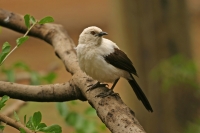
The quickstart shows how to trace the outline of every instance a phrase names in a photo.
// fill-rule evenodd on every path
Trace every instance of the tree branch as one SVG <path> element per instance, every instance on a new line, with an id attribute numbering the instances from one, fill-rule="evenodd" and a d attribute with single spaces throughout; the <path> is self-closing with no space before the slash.
<path id="1" fill-rule="evenodd" d="M 91 105 L 96 109 L 97 113 L 100 118 L 110 130 L 111 132 L 116 133 L 123 133 L 127 132 L 138 133 L 145 133 L 144 129 L 141 126 L 135 117 L 134 112 L 124 104 L 120 97 L 116 96 L 109 96 L 105 98 L 96 98 L 95 96 L 102 92 L 108 91 L 108 88 L 102 87 L 104 88 L 98 88 L 92 91 L 86 93 L 88 86 L 97 82 L 89 77 L 84 73 L 80 70 L 77 59 L 75 50 L 74 49 L 75 45 L 67 33 L 63 26 L 55 24 L 46 24 L 42 25 L 37 25 L 30 31 L 30 35 L 37 37 L 47 42 L 52 45 L 54 49 L 56 54 L 63 62 L 65 66 L 67 71 L 73 75 L 71 81 L 74 85 L 78 87 Z M 23 17 L 22 15 L 17 14 L 7 11 L 0 9 L 0 25 L 19 32 L 24 33 L 27 29 L 24 24 Z M 39 102 L 47 99 L 40 99 L 38 96 L 37 98 L 29 97 L 31 98 L 26 100 L 31 100 L 39 98 Z M 26 96 L 22 93 L 20 93 L 20 97 L 16 97 L 21 99 Z M 58 88 L 58 86 L 53 86 L 60 91 L 66 87 Z M 6 94 L 12 97 L 15 96 L 11 93 L 7 92 Z M 13 83 L 6 83 L 7 85 L 12 86 Z M 49 93 L 49 95 L 52 95 L 52 89 Z M 55 97 L 54 101 L 56 101 L 59 97 Z M 27 85 L 25 88 L 29 88 Z M 69 87 L 70 82 L 67 86 Z M 33 94 L 38 94 L 37 92 Z M 63 93 L 67 93 L 67 91 Z M 30 93 L 30 95 L 34 92 Z M 53 85 L 48 85 L 51 86 Z"/>
<path id="2" fill-rule="evenodd" d="M 19 128 L 23 128 L 26 132 L 27 133 L 35 133 L 29 129 L 19 122 L 8 117 L 4 115 L 0 114 L 0 120 L 6 124 L 11 126 L 19 130 L 21 129 Z"/>
<path id="3" fill-rule="evenodd" d="M 3 114 L 6 116 L 8 116 L 8 117 L 12 116 L 14 111 L 17 112 L 22 106 L 26 105 L 26 102 L 19 100 L 18 100 L 13 103 L 11 105 L 1 112 Z"/>
<path id="4" fill-rule="evenodd" d="M 75 87 L 74 83 L 71 80 L 67 82 L 60 84 L 43 85 L 37 86 L 25 85 L 14 83 L 0 81 L 0 96 L 7 95 L 11 97 L 12 98 L 19 99 L 25 101 L 29 101 L 48 102 L 58 102 L 69 101 L 78 99 L 81 100 L 85 100 L 85 99 L 82 95 L 81 91 L 76 87 Z"/>

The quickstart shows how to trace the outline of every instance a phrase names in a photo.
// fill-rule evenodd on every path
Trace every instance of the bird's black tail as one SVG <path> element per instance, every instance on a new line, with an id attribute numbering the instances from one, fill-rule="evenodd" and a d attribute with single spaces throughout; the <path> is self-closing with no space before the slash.
<path id="1" fill-rule="evenodd" d="M 153 110 L 148 100 L 140 87 L 137 83 L 133 76 L 130 74 L 132 78 L 132 80 L 128 80 L 129 83 L 133 89 L 138 99 L 142 101 L 143 104 L 148 111 L 153 112 Z"/>

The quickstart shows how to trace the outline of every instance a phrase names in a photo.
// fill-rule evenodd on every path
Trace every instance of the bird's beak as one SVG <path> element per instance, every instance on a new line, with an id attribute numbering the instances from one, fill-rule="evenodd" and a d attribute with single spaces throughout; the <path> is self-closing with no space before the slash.
<path id="1" fill-rule="evenodd" d="M 101 37 L 104 35 L 108 35 L 108 33 L 104 32 L 100 32 L 97 34 L 100 38 Z"/>

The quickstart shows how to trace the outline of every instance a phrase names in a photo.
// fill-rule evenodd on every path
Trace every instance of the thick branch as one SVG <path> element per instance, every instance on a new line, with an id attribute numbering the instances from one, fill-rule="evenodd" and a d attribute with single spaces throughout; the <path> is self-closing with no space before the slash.
<path id="1" fill-rule="evenodd" d="M 58 84 L 44 85 L 37 86 L 25 85 L 14 83 L 0 81 L 0 96 L 7 95 L 8 95 L 12 98 L 19 99 L 25 101 L 29 101 L 48 102 L 60 102 L 74 100 L 78 99 L 83 100 L 85 99 L 82 95 L 81 91 L 76 87 L 75 87 L 74 83 L 70 80 L 71 81 L 62 84 Z"/>
<path id="2" fill-rule="evenodd" d="M 90 92 L 86 92 L 87 86 L 93 84 L 98 81 L 93 80 L 80 70 L 74 49 L 75 45 L 71 39 L 68 35 L 66 31 L 61 25 L 53 24 L 47 24 L 43 25 L 37 25 L 31 30 L 30 35 L 40 38 L 44 40 L 53 46 L 55 50 L 56 55 L 62 60 L 67 70 L 73 75 L 71 80 L 81 91 L 91 105 L 96 109 L 97 113 L 100 118 L 113 133 L 124 133 L 128 132 L 137 133 L 144 133 L 144 130 L 136 119 L 133 111 L 128 108 L 118 96 L 111 96 L 104 98 L 96 98 L 95 96 L 102 92 L 106 92 L 108 88 L 98 88 Z M 0 9 L 0 25 L 22 33 L 26 32 L 26 28 L 23 21 L 23 16 Z M 22 93 L 21 95 L 23 98 L 24 96 Z"/>

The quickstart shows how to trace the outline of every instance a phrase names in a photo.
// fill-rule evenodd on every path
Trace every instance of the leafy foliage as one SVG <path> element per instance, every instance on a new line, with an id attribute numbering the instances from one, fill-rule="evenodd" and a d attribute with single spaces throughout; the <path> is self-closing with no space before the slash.
<path id="1" fill-rule="evenodd" d="M 33 117 L 32 115 L 26 123 L 26 114 L 24 117 L 24 124 L 25 124 L 27 128 L 36 132 L 38 131 L 46 133 L 61 133 L 62 131 L 61 127 L 58 125 L 54 124 L 50 126 L 48 126 L 44 123 L 41 123 L 42 117 L 42 116 L 41 112 L 38 111 L 33 114 Z M 0 101 L 0 109 L 5 106 L 5 102 L 10 98 L 8 96 L 4 95 Z M 14 112 L 14 116 L 16 120 L 16 121 L 20 122 L 20 121 L 19 117 L 15 111 Z M 5 127 L 6 126 L 0 125 L 0 130 L 3 131 Z M 20 133 L 26 133 L 24 129 L 20 128 Z"/>
<path id="2" fill-rule="evenodd" d="M 9 99 L 9 96 L 5 95 L 1 98 L 0 103 L 0 110 L 5 106 L 5 102 Z"/>
<path id="3" fill-rule="evenodd" d="M 167 59 L 163 60 L 157 65 L 154 67 L 150 74 L 150 78 L 155 81 L 161 85 L 162 90 L 166 91 L 173 88 L 183 86 L 189 86 L 188 89 L 199 89 L 199 83 L 198 85 L 197 78 L 197 69 L 196 65 L 194 61 L 182 55 L 178 54 L 179 55 L 175 55 Z M 187 127 L 185 128 L 187 128 L 184 133 L 199 133 L 200 131 L 200 126 L 199 128 L 200 122 L 200 121 L 195 122 L 197 123 L 189 123 Z M 194 106 L 198 104 L 193 103 L 187 106 L 182 106 L 182 110 L 183 109 L 187 108 L 191 110 L 196 110 L 196 108 L 198 107 Z M 178 99 L 176 94 L 176 100 L 178 100 L 174 103 L 178 104 L 176 102 L 181 99 L 179 94 L 178 98 L 179 97 Z M 200 90 L 196 91 L 193 92 L 197 92 L 197 93 L 193 95 L 198 97 L 199 91 Z M 176 105 L 176 108 L 180 107 L 180 105 Z M 185 98 L 182 99 L 185 100 Z"/>
<path id="4" fill-rule="evenodd" d="M 9 82 L 14 82 L 15 80 L 14 70 L 12 69 L 8 69 L 2 68 L 1 71 L 2 73 L 6 74 L 7 78 Z"/>
<path id="5" fill-rule="evenodd" d="M 57 76 L 56 75 L 54 72 L 49 72 L 48 74 L 42 77 L 42 80 L 47 82 L 48 83 L 53 83 L 53 82 Z"/>
<path id="6" fill-rule="evenodd" d="M 3 131 L 5 127 L 6 126 L 0 125 L 0 131 Z"/>
<path id="7" fill-rule="evenodd" d="M 17 122 L 21 121 L 20 120 L 19 117 L 15 111 L 14 112 L 14 116 Z"/>
<path id="8" fill-rule="evenodd" d="M 185 132 L 184 130 L 184 133 L 199 133 L 200 131 L 200 125 L 199 127 L 200 123 L 200 119 L 198 119 L 194 122 L 192 122 L 188 123 L 188 127 L 187 125 Z"/>
<path id="9" fill-rule="evenodd" d="M 4 107 L 6 102 L 9 98 L 10 97 L 5 95 L 1 98 L 0 103 L 0 110 Z M 6 126 L 4 126 L 0 124 L 0 131 L 3 131 L 5 127 Z"/>
<path id="10" fill-rule="evenodd" d="M 16 40 L 16 42 L 18 47 L 22 44 L 27 40 L 28 40 L 29 37 L 27 36 L 23 36 L 25 37 L 21 37 Z"/>
<path id="11" fill-rule="evenodd" d="M 68 113 L 68 108 L 66 104 L 67 103 L 61 102 L 59 103 L 57 103 L 57 108 L 59 112 L 62 117 L 66 118 Z"/>
<path id="12" fill-rule="evenodd" d="M 26 131 L 22 128 L 18 129 L 20 130 L 20 133 L 26 133 Z"/>
<path id="13" fill-rule="evenodd" d="M 38 72 L 34 71 L 26 64 L 22 62 L 17 62 L 15 63 L 10 67 L 5 68 L 3 66 L 0 71 L 6 75 L 9 82 L 15 82 L 16 78 L 15 79 L 16 71 L 19 71 L 20 70 L 28 72 L 30 75 L 30 84 L 34 85 L 38 85 L 44 83 L 53 83 L 53 82 L 56 78 L 56 74 L 54 72 L 50 72 L 44 75 L 39 74 Z"/>
<path id="14" fill-rule="evenodd" d="M 27 36 L 31 29 L 37 24 L 42 24 L 49 23 L 54 21 L 54 19 L 50 16 L 45 17 L 38 21 L 36 21 L 36 19 L 32 16 L 28 14 L 27 13 L 24 17 L 24 21 L 26 26 L 28 29 L 26 33 L 21 37 L 20 37 L 16 40 L 16 44 L 17 44 L 10 52 L 10 44 L 7 42 L 4 43 L 2 48 L 2 52 L 0 54 L 0 65 L 2 65 L 6 58 L 16 49 L 20 46 L 26 41 L 27 41 L 29 37 Z"/>
<path id="15" fill-rule="evenodd" d="M 53 22 L 54 22 L 54 19 L 50 16 L 46 16 L 48 17 L 43 18 L 37 23 L 42 24 Z"/>
<path id="16" fill-rule="evenodd" d="M 186 84 L 190 85 L 194 88 L 198 88 L 198 83 L 197 85 L 196 78 L 197 68 L 194 62 L 195 61 L 193 61 L 182 55 L 177 55 L 173 56 L 168 59 L 161 61 L 158 65 L 154 67 L 150 74 L 150 78 L 156 81 L 161 83 L 162 88 L 165 90 L 178 85 L 181 84 Z"/>
<path id="17" fill-rule="evenodd" d="M 38 111 L 39 112 L 35 112 L 32 118 L 34 128 L 35 127 L 37 127 L 40 123 L 42 119 L 42 114 Z"/>
<path id="18" fill-rule="evenodd" d="M 96 122 L 94 118 L 97 116 L 96 113 L 96 111 L 91 107 L 86 108 L 82 115 L 79 111 L 78 113 L 74 111 L 70 111 L 69 108 L 66 103 L 57 103 L 57 108 L 60 114 L 64 119 L 68 126 L 74 127 L 74 128 L 77 133 L 97 133 L 99 129 L 103 132 L 106 128 L 104 124 L 100 124 Z M 73 101 L 69 103 L 73 106 L 81 106 L 76 102 Z"/>
<path id="19" fill-rule="evenodd" d="M 22 62 L 16 62 L 18 63 L 14 63 L 11 67 L 4 68 L 4 66 L 0 71 L 7 75 L 8 80 L 14 82 L 15 80 L 15 72 L 20 70 L 25 71 L 29 73 L 31 78 L 30 81 L 31 84 L 41 84 L 41 82 L 54 82 L 52 81 L 56 78 L 56 74 L 52 72 L 48 73 L 47 74 L 43 76 L 32 70 L 31 69 L 28 65 Z M 27 127 L 32 130 L 34 131 L 38 131 L 48 133 L 61 133 L 61 127 L 58 125 L 46 126 L 46 124 L 42 123 L 41 124 L 42 114 L 39 112 L 35 112 L 34 115 L 29 118 L 28 123 L 26 119 L 26 114 L 24 117 L 24 123 L 26 123 Z M 7 96 L 3 96 L 1 100 L 0 101 L 0 109 L 5 106 L 5 102 L 10 98 Z M 15 120 L 19 122 L 20 121 L 19 117 L 15 111 L 14 112 L 14 116 Z M 20 129 L 20 133 L 25 133 L 25 131 L 24 129 Z M 3 124 L 2 127 L 0 124 L 0 130 L 3 130 L 4 128 Z"/>
<path id="20" fill-rule="evenodd" d="M 38 131 L 46 133 L 61 133 L 62 131 L 61 127 L 58 125 L 52 124 L 54 125 L 48 126 L 44 123 L 41 123 L 42 117 L 42 116 L 41 112 L 37 111 L 39 112 L 35 112 L 33 115 L 33 116 L 30 117 L 27 123 L 25 123 L 26 127 L 32 130 L 37 132 Z"/>
<path id="21" fill-rule="evenodd" d="M 39 131 L 41 131 L 47 133 L 61 133 L 62 131 L 61 127 L 57 125 L 50 125 L 52 126 L 44 127 Z"/>
<path id="22" fill-rule="evenodd" d="M 27 36 L 30 30 L 37 24 L 43 24 L 53 22 L 54 20 L 53 18 L 49 16 L 45 17 L 38 21 L 32 16 L 28 14 L 24 16 L 24 20 L 25 24 L 28 29 L 26 33 L 21 37 L 20 37 L 16 40 L 16 44 L 17 44 L 11 51 L 10 48 L 10 44 L 7 42 L 4 43 L 2 47 L 2 50 L 0 54 L 0 65 L 2 65 L 4 61 L 14 50 L 20 46 L 26 41 L 27 41 L 29 37 Z M 15 80 L 14 71 L 15 70 L 13 69 L 20 68 L 30 73 L 31 74 L 31 78 L 32 84 L 40 84 L 39 80 L 40 81 L 41 80 L 45 81 L 51 84 L 56 77 L 55 73 L 49 73 L 43 77 L 40 76 L 37 72 L 33 71 L 25 64 L 21 62 L 19 62 L 15 64 L 10 68 L 2 68 L 1 72 L 5 73 L 7 76 L 9 81 L 14 82 Z M 39 132 L 50 133 L 61 133 L 62 131 L 61 127 L 58 125 L 52 124 L 54 125 L 48 126 L 44 123 L 41 123 L 42 117 L 42 116 L 41 112 L 38 111 L 33 114 L 33 116 L 31 116 L 27 122 L 26 118 L 26 114 L 24 117 L 24 122 L 26 126 L 27 127 L 32 130 L 36 132 L 39 131 Z M 6 95 L 2 97 L 2 98 L 0 101 L 0 109 L 5 106 L 5 102 L 10 98 Z M 16 120 L 16 121 L 20 121 L 20 120 L 16 112 L 14 110 L 14 116 Z M 22 128 L 20 128 L 20 133 L 26 133 L 24 129 Z M 3 132 L 4 126 L 0 125 L 0 130 L 2 130 Z"/>
<path id="23" fill-rule="evenodd" d="M 0 54 L 0 66 L 2 62 L 9 53 L 10 51 L 10 44 L 7 42 L 5 42 L 2 47 L 2 52 Z"/>
<path id="24" fill-rule="evenodd" d="M 26 14 L 24 17 L 25 24 L 27 28 L 30 28 L 30 26 L 36 23 L 37 23 L 37 22 L 34 17 L 29 14 Z"/>

